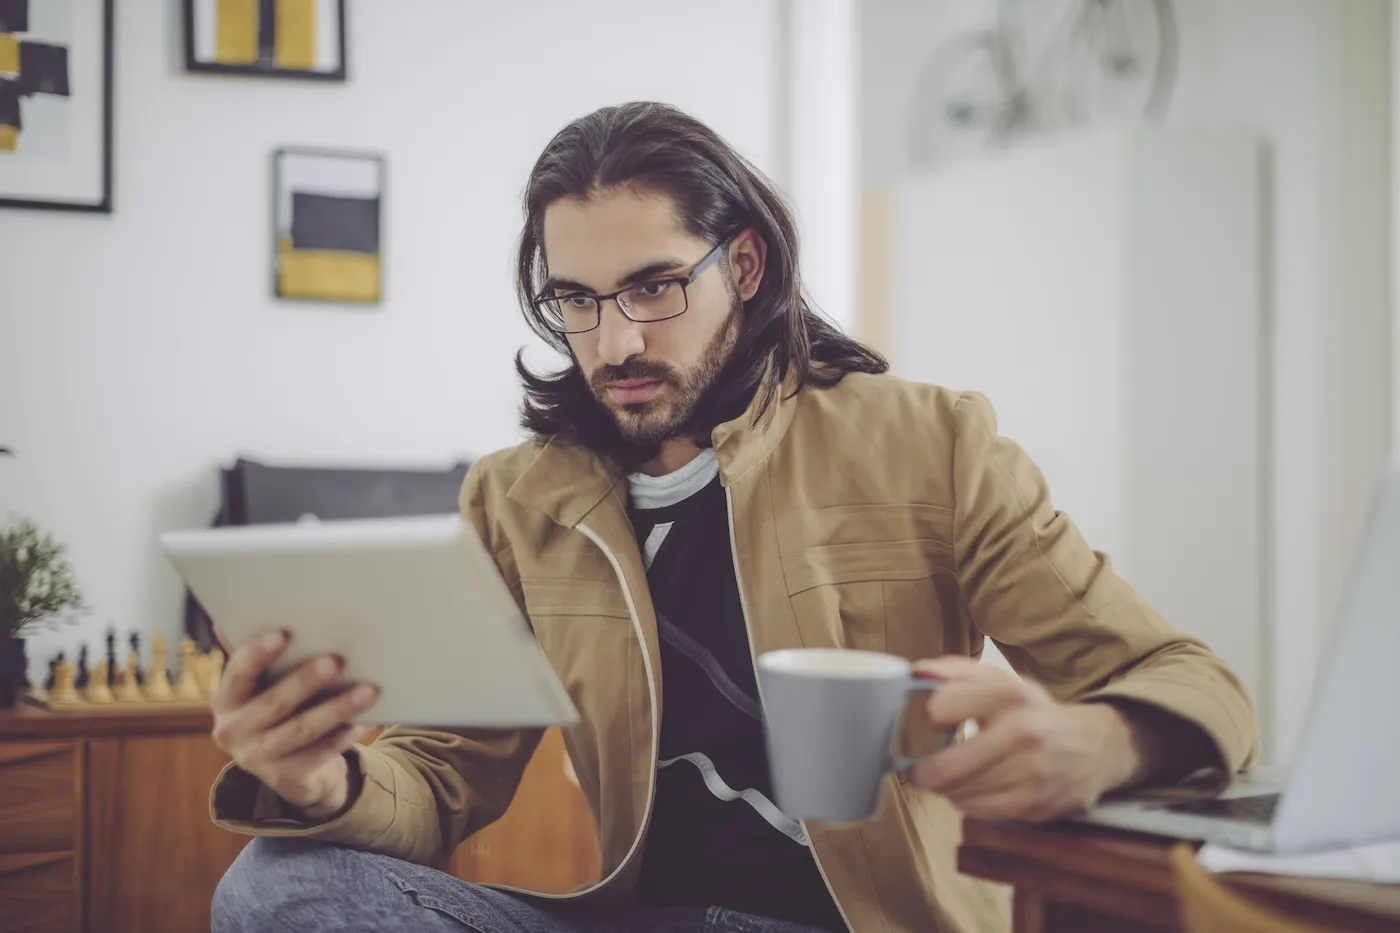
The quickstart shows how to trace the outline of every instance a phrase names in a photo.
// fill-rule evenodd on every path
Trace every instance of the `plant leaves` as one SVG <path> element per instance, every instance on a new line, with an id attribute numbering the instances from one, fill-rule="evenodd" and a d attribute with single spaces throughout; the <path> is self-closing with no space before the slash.
<path id="1" fill-rule="evenodd" d="M 63 547 L 54 537 L 45 533 L 30 519 L 20 518 L 8 527 L 0 529 L 0 636 L 15 636 L 46 627 L 67 614 L 85 609 L 85 604 Z"/>

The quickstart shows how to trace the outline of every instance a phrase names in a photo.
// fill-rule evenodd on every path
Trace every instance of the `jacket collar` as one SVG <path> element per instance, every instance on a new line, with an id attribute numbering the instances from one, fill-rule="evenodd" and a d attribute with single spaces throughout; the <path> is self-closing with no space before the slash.
<path id="1" fill-rule="evenodd" d="M 754 418 L 760 396 L 769 383 L 768 378 L 743 415 L 716 427 L 712 433 L 712 443 L 719 463 L 722 483 L 726 488 L 736 482 L 762 463 L 777 448 L 791 424 L 798 399 L 795 394 L 795 377 L 790 373 L 781 385 L 769 409 L 762 420 L 755 425 Z"/>
<path id="2" fill-rule="evenodd" d="M 603 501 L 618 494 L 614 492 L 625 477 L 618 465 L 586 449 L 557 439 L 541 442 L 536 456 L 506 494 L 509 499 L 543 512 L 562 525 L 573 529 Z M 747 474 L 764 461 L 779 444 L 791 423 L 797 399 L 793 394 L 794 380 L 790 375 L 762 422 L 752 424 L 760 392 L 742 415 L 715 428 L 711 435 L 720 469 L 721 482 L 727 487 Z M 620 500 L 625 506 L 626 498 L 623 489 Z"/>

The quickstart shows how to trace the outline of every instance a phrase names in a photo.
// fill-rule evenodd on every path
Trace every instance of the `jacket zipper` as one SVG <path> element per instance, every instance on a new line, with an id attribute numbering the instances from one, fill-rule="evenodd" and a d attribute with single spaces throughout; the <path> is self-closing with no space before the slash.
<path id="1" fill-rule="evenodd" d="M 628 852 L 613 872 L 585 891 L 597 890 L 608 883 L 628 866 L 638 851 L 653 809 L 659 751 L 659 733 L 660 719 L 655 674 L 634 598 L 616 555 L 592 529 L 581 523 L 576 528 L 600 548 L 611 565 L 622 589 L 644 664 L 652 716 L 651 744 L 649 758 L 647 799 L 641 823 Z"/>
<path id="2" fill-rule="evenodd" d="M 659 753 L 659 718 L 656 714 L 658 706 L 654 671 L 633 596 L 619 562 L 613 552 L 593 530 L 580 523 L 576 528 L 600 548 L 611 565 L 621 586 L 641 652 L 645 670 L 653 721 L 647 799 L 642 821 L 630 849 L 616 868 L 604 878 L 586 888 L 562 894 L 542 893 L 505 885 L 489 885 L 496 889 L 529 894 L 534 897 L 561 900 L 574 899 L 601 889 L 619 875 L 631 862 L 637 853 L 653 809 L 656 779 L 656 764 Z"/>
<path id="3" fill-rule="evenodd" d="M 751 661 L 754 667 L 755 681 L 759 694 L 760 706 L 763 701 L 761 680 L 758 675 L 756 654 L 738 556 L 737 544 L 735 534 L 732 490 L 727 486 L 725 490 L 731 551 L 736 583 L 741 605 L 741 612 L 749 645 Z M 848 930 L 855 930 L 835 893 L 818 855 L 815 843 L 811 841 L 811 835 L 805 821 L 798 821 L 804 834 L 808 837 L 811 854 L 824 884 Z"/>

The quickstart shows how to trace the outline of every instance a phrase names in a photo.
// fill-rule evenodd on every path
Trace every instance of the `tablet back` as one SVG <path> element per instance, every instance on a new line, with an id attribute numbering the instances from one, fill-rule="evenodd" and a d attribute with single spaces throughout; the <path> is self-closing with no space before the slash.
<path id="1" fill-rule="evenodd" d="M 382 691 L 377 705 L 357 721 L 386 724 L 457 727 L 541 726 L 574 723 L 577 713 L 474 529 L 455 515 L 232 527 L 166 532 L 160 539 L 168 557 L 233 648 L 272 628 L 291 631 L 291 645 L 274 670 L 277 674 L 314 655 L 333 651 L 346 659 L 345 681 L 373 683 Z"/>

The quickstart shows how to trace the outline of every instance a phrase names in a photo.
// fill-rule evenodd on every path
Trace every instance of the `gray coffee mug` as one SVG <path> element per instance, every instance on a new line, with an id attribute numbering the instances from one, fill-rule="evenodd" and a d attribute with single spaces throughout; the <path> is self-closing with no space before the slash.
<path id="1" fill-rule="evenodd" d="M 909 694 L 937 689 L 939 680 L 915 678 L 911 664 L 903 658 L 877 652 L 849 649 L 802 648 L 769 652 L 759 656 L 758 667 L 765 717 L 765 731 L 777 806 L 793 819 L 840 822 L 870 819 L 877 810 L 882 779 L 887 772 L 907 770 L 918 760 L 901 758 L 891 754 L 892 737 Z"/>

